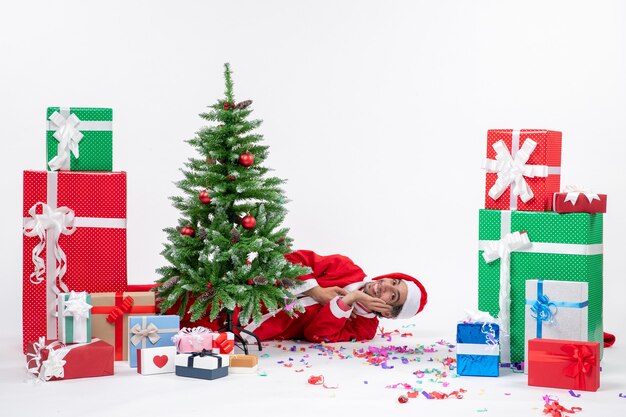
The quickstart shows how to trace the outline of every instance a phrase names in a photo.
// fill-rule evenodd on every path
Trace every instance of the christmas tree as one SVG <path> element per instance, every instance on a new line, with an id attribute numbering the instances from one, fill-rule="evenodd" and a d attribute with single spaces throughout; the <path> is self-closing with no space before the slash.
<path id="1" fill-rule="evenodd" d="M 294 301 L 290 288 L 299 283 L 298 277 L 307 273 L 310 269 L 288 263 L 283 255 L 290 252 L 291 242 L 287 228 L 281 226 L 286 213 L 284 205 L 287 201 L 280 187 L 284 180 L 266 175 L 270 170 L 262 165 L 268 154 L 268 147 L 261 145 L 263 136 L 254 132 L 261 124 L 261 120 L 249 120 L 252 101 L 248 100 L 235 104 L 230 66 L 225 64 L 225 98 L 209 107 L 209 111 L 199 115 L 210 124 L 201 129 L 194 138 L 187 141 L 198 151 L 201 157 L 189 159 L 182 171 L 185 177 L 176 184 L 184 195 L 171 197 L 173 204 L 181 213 L 178 228 L 165 228 L 168 241 L 162 253 L 169 265 L 156 270 L 162 276 L 156 289 L 162 312 L 180 302 L 178 313 L 182 318 L 189 311 L 193 322 L 208 314 L 212 321 L 222 312 L 232 312 L 239 307 L 239 322 L 243 325 L 262 319 L 262 304 L 271 312 L 284 307 L 291 315 L 302 310 Z"/>

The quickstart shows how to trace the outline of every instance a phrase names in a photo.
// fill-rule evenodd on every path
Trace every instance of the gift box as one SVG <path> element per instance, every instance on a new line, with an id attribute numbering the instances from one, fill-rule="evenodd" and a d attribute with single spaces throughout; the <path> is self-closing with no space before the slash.
<path id="1" fill-rule="evenodd" d="M 229 355 L 229 373 L 234 374 L 256 374 L 258 369 L 258 356 L 250 355 L 239 354 L 237 355 Z"/>
<path id="2" fill-rule="evenodd" d="M 176 315 L 155 315 L 151 316 L 132 316 L 128 317 L 128 336 L 129 340 L 128 347 L 128 358 L 130 367 L 133 368 L 137 366 L 137 350 L 142 349 L 169 346 L 175 346 L 172 337 L 180 330 L 180 317 Z"/>
<path id="3" fill-rule="evenodd" d="M 457 323 L 457 374 L 465 376 L 499 376 L 499 339 L 500 333 L 498 324 L 486 322 L 475 322 L 471 323 Z"/>
<path id="4" fill-rule="evenodd" d="M 603 341 L 602 314 L 602 303 L 603 279 L 602 214 L 574 213 L 563 215 L 552 212 L 534 212 L 487 210 L 479 210 L 479 309 L 500 317 L 501 344 L 501 363 L 520 362 L 524 360 L 525 337 L 526 281 L 540 277 L 547 280 L 582 282 L 588 283 L 588 340 L 598 342 Z"/>
<path id="5" fill-rule="evenodd" d="M 176 355 L 176 362 L 175 373 L 179 376 L 211 380 L 227 376 L 229 371 L 229 359 L 228 355 L 222 355 L 206 351 L 196 352 L 189 354 L 180 354 Z"/>
<path id="6" fill-rule="evenodd" d="M 54 171 L 62 170 L 83 171 L 112 171 L 112 108 L 70 108 L 48 107 L 47 112 L 47 120 L 46 137 L 48 169 Z"/>
<path id="7" fill-rule="evenodd" d="M 607 198 L 607 194 L 596 194 L 581 188 L 573 186 L 567 186 L 564 191 L 553 195 L 553 210 L 558 213 L 572 213 L 576 212 L 597 213 L 606 213 Z"/>
<path id="8" fill-rule="evenodd" d="M 59 341 L 62 343 L 86 343 L 92 340 L 92 334 L 91 311 L 92 305 L 91 296 L 85 292 L 81 292 L 77 293 L 73 291 L 70 293 L 64 293 L 59 295 L 58 300 L 58 313 L 59 317 L 58 324 Z"/>
<path id="9" fill-rule="evenodd" d="M 200 326 L 192 328 L 188 328 L 186 327 L 180 330 L 177 334 L 173 336 L 172 340 L 176 346 L 178 353 L 188 353 L 199 352 L 204 349 L 208 351 L 213 351 L 213 340 L 214 334 L 210 329 Z M 220 353 L 217 347 L 213 353 Z"/>
<path id="10" fill-rule="evenodd" d="M 125 172 L 105 173 L 60 171 L 52 172 L 24 171 L 24 192 L 23 207 L 24 225 L 23 248 L 23 326 L 24 345 L 44 334 L 49 339 L 57 339 L 57 322 L 56 318 L 57 296 L 61 292 L 84 291 L 90 293 L 114 291 L 125 291 L 127 282 L 126 259 L 126 176 Z"/>
<path id="11" fill-rule="evenodd" d="M 588 282 L 570 282 L 547 280 L 527 280 L 526 285 L 525 333 L 525 341 L 536 338 L 588 341 Z M 526 346 L 526 358 L 525 363 L 527 363 L 528 350 Z M 524 371 L 528 373 L 528 366 L 525 366 Z"/>
<path id="12" fill-rule="evenodd" d="M 137 350 L 137 372 L 143 375 L 147 375 L 169 373 L 174 373 L 175 369 L 176 347 L 172 346 L 167 346 L 165 347 L 156 347 Z"/>
<path id="13" fill-rule="evenodd" d="M 549 339 L 530 339 L 528 343 L 528 359 L 529 363 L 528 380 L 528 385 L 533 386 L 548 387 L 588 391 L 597 391 L 600 385 L 600 343 Z"/>
<path id="14" fill-rule="evenodd" d="M 226 354 L 233 352 L 234 348 L 234 334 L 230 332 L 214 332 L 213 337 L 213 349 L 218 349 L 217 353 Z"/>
<path id="15" fill-rule="evenodd" d="M 143 291 L 135 292 L 127 291 L 129 292 L 114 292 L 96 293 L 92 294 L 92 328 L 93 336 L 101 339 L 114 346 L 115 356 L 116 361 L 128 360 L 128 317 L 155 314 L 156 310 L 155 303 L 155 293 Z"/>
<path id="16" fill-rule="evenodd" d="M 519 130 L 504 129 L 506 130 L 489 130 L 487 137 L 487 157 L 483 164 L 483 168 L 487 170 L 486 179 L 485 208 L 501 210 L 545 211 L 551 210 L 553 194 L 560 190 L 561 145 L 562 135 L 558 131 L 525 129 Z"/>
<path id="17" fill-rule="evenodd" d="M 43 381 L 114 375 L 113 359 L 113 347 L 105 342 L 94 338 L 91 343 L 65 345 L 55 340 L 48 340 L 41 336 L 37 341 L 27 343 L 27 367 L 29 374 Z"/>

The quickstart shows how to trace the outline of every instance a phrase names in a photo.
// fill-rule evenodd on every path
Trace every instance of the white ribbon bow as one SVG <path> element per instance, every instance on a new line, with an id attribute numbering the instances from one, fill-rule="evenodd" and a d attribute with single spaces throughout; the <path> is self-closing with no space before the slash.
<path id="1" fill-rule="evenodd" d="M 467 316 L 465 321 L 469 323 L 481 322 L 488 323 L 497 323 L 497 320 L 493 317 L 487 312 L 481 311 L 465 310 Z"/>
<path id="2" fill-rule="evenodd" d="M 197 326 L 199 327 L 189 328 L 185 327 L 172 337 L 172 341 L 176 344 L 185 336 L 189 336 L 191 339 L 192 347 L 197 350 L 202 349 L 202 344 L 207 337 L 212 338 L 211 330 L 207 328 L 202 326 Z"/>
<path id="3" fill-rule="evenodd" d="M 506 234 L 501 240 L 489 242 L 483 253 L 483 257 L 486 262 L 489 263 L 497 259 L 501 259 L 501 263 L 506 261 L 512 251 L 516 251 L 530 247 L 531 243 L 528 237 L 527 233 L 522 233 L 518 231 L 516 232 Z"/>
<path id="4" fill-rule="evenodd" d="M 60 112 L 55 111 L 48 119 L 58 128 L 52 136 L 59 142 L 57 155 L 49 161 L 50 169 L 54 171 L 58 170 L 64 167 L 69 167 L 70 152 L 74 154 L 75 158 L 79 158 L 79 142 L 84 136 L 77 128 L 80 121 L 74 113 L 65 118 Z"/>
<path id="5" fill-rule="evenodd" d="M 56 269 L 55 274 L 55 279 L 58 278 L 59 284 L 63 287 L 62 279 L 66 271 L 67 267 L 66 263 L 67 259 L 65 254 L 59 244 L 59 238 L 61 234 L 68 235 L 74 233 L 75 229 L 74 223 L 75 215 L 74 211 L 66 207 L 61 207 L 54 209 L 42 202 L 38 202 L 30 208 L 29 212 L 30 218 L 26 222 L 23 228 L 23 233 L 29 237 L 39 237 L 39 242 L 33 249 L 32 254 L 32 258 L 34 266 L 34 271 L 30 276 L 31 283 L 36 284 L 43 282 L 43 276 L 45 272 L 45 260 L 40 256 L 46 244 L 47 233 L 51 239 L 50 244 L 54 245 L 54 252 Z M 38 205 L 42 207 L 42 214 L 36 214 Z"/>
<path id="6" fill-rule="evenodd" d="M 77 293 L 73 291 L 71 291 L 69 298 L 65 303 L 65 309 L 63 312 L 63 316 L 73 316 L 76 318 L 85 319 L 89 318 L 90 308 L 91 310 L 92 306 L 86 302 L 86 293 L 84 292 Z"/>
<path id="7" fill-rule="evenodd" d="M 514 159 L 502 139 L 491 146 L 496 152 L 496 160 L 485 159 L 482 168 L 488 171 L 497 173 L 497 180 L 487 194 L 494 200 L 497 200 L 512 183 L 511 192 L 513 196 L 519 196 L 521 200 L 525 203 L 532 199 L 534 195 L 527 183 L 524 177 L 548 177 L 548 167 L 545 165 L 531 165 L 525 164 L 538 144 L 531 139 L 527 138 L 520 149 L 516 153 Z"/>
<path id="8" fill-rule="evenodd" d="M 34 353 L 28 353 L 26 358 L 30 357 L 27 363 L 27 369 L 30 374 L 37 378 L 36 382 L 40 380 L 43 381 L 49 381 L 52 377 L 64 378 L 64 366 L 66 362 L 64 358 L 70 350 L 65 348 L 64 348 L 62 344 L 56 341 L 46 346 L 45 343 L 45 337 L 40 337 L 38 341 L 33 344 L 34 348 Z M 41 353 L 44 349 L 48 350 L 48 358 L 43 362 Z M 53 348 L 59 346 L 58 350 Z M 34 362 L 34 366 L 30 365 Z"/>
<path id="9" fill-rule="evenodd" d="M 588 200 L 591 205 L 593 200 L 600 200 L 599 195 L 591 192 L 591 191 L 579 186 L 571 185 L 565 186 L 564 192 L 568 192 L 564 200 L 564 203 L 569 201 L 573 205 L 575 205 L 580 195 L 583 194 Z"/>
<path id="10" fill-rule="evenodd" d="M 149 323 L 145 329 L 142 329 L 140 324 L 136 323 L 131 329 L 131 333 L 134 335 L 131 338 L 131 342 L 135 345 L 139 345 L 147 337 L 153 345 L 160 339 L 160 335 L 158 334 L 158 330 L 157 326 L 153 323 Z"/>

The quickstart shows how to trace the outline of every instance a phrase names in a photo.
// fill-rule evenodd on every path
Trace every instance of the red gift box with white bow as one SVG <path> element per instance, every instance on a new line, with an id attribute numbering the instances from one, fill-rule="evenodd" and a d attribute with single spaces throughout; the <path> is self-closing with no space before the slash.
<path id="1" fill-rule="evenodd" d="M 561 144 L 562 138 L 561 132 L 546 130 L 523 129 L 519 130 L 506 129 L 502 130 L 489 130 L 487 140 L 487 152 L 483 167 L 486 171 L 485 209 L 499 210 L 548 211 L 552 210 L 553 194 L 560 190 Z"/>
<path id="2" fill-rule="evenodd" d="M 127 286 L 126 249 L 126 172 L 64 172 L 24 171 L 23 215 L 24 219 L 23 257 L 23 347 L 25 352 L 27 343 L 43 335 L 50 339 L 57 339 L 56 298 L 59 293 L 74 291 L 91 293 L 125 291 Z"/>
<path id="3" fill-rule="evenodd" d="M 43 336 L 36 341 L 28 343 L 26 354 L 28 373 L 40 381 L 48 381 L 114 375 L 113 347 L 109 344 L 98 339 L 94 339 L 89 343 L 73 344 L 65 345 L 55 340 L 47 340 Z"/>
<path id="4" fill-rule="evenodd" d="M 597 213 L 606 213 L 607 203 L 607 194 L 597 194 L 583 188 L 575 186 L 566 186 L 563 192 L 555 193 L 553 199 L 553 210 L 558 213 L 572 213 L 576 212 Z"/>
<path id="5" fill-rule="evenodd" d="M 528 341 L 528 385 L 588 391 L 597 391 L 600 385 L 600 344 L 596 342 L 586 342 L 578 341 L 534 338 Z"/>

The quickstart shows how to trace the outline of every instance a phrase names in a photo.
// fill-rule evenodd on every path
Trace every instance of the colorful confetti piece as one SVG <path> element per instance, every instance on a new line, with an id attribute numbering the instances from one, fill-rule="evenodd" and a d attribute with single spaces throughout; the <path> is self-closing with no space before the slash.
<path id="1" fill-rule="evenodd" d="M 577 398 L 581 397 L 582 394 L 578 394 L 573 391 L 574 390 L 570 390 L 568 391 L 571 396 Z"/>

